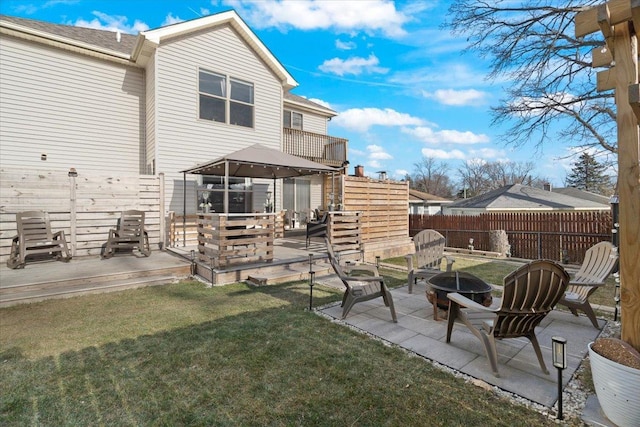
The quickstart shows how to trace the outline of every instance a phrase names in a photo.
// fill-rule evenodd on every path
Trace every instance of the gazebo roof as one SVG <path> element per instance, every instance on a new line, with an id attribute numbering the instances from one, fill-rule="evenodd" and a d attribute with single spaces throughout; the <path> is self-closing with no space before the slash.
<path id="1" fill-rule="evenodd" d="M 332 173 L 339 172 L 339 169 L 311 161 L 258 144 L 253 145 L 208 162 L 197 165 L 192 168 L 181 171 L 182 173 L 223 176 L 225 175 L 225 164 L 228 164 L 228 175 L 236 177 L 265 178 L 276 179 L 311 175 L 325 173 Z"/>

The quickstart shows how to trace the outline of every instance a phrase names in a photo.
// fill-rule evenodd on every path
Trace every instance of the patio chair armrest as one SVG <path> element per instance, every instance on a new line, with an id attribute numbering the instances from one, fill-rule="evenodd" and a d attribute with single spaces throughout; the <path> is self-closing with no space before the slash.
<path id="1" fill-rule="evenodd" d="M 445 255 L 444 258 L 446 260 L 447 264 L 446 270 L 447 272 L 452 271 L 452 267 L 455 260 L 453 257 Z"/>
<path id="2" fill-rule="evenodd" d="M 504 287 L 503 285 L 499 285 L 490 283 L 487 283 L 491 286 L 492 290 L 498 291 L 503 293 Z"/>
<path id="3" fill-rule="evenodd" d="M 414 269 L 413 264 L 413 255 L 407 255 L 404 257 L 407 263 L 408 271 L 412 271 Z"/>
<path id="4" fill-rule="evenodd" d="M 486 307 L 456 292 L 446 294 L 448 298 L 459 306 L 471 309 L 475 311 L 480 311 L 490 313 L 494 313 L 498 310 Z"/>
<path id="5" fill-rule="evenodd" d="M 63 241 L 65 238 L 64 231 L 60 230 L 62 231 L 58 231 L 52 234 L 52 239 L 55 240 L 61 238 Z"/>
<path id="6" fill-rule="evenodd" d="M 384 281 L 383 277 L 379 276 L 344 276 L 343 278 L 347 281 L 371 282 L 379 282 L 384 283 Z"/>
<path id="7" fill-rule="evenodd" d="M 606 283 L 604 282 L 586 282 L 574 281 L 570 281 L 568 285 L 569 286 L 576 286 L 595 287 L 601 287 L 606 285 Z"/>
<path id="8" fill-rule="evenodd" d="M 358 264 L 354 265 L 347 265 L 343 266 L 343 270 L 347 275 L 351 275 L 355 271 L 360 271 L 370 273 L 377 277 L 379 274 L 378 270 L 375 266 L 363 264 Z"/>
<path id="9" fill-rule="evenodd" d="M 20 238 L 20 235 L 16 235 L 11 238 L 12 243 L 13 242 L 18 243 Z"/>

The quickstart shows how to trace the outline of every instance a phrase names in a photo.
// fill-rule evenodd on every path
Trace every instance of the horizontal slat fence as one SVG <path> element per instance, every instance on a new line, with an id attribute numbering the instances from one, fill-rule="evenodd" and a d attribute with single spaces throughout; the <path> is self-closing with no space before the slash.
<path id="1" fill-rule="evenodd" d="M 198 232 L 198 259 L 202 262 L 217 268 L 225 268 L 231 266 L 259 262 L 272 262 L 274 255 L 275 214 L 198 214 L 197 218 Z"/>
<path id="2" fill-rule="evenodd" d="M 409 231 L 409 225 L 407 216 L 408 208 L 408 184 L 404 182 L 371 179 L 367 177 L 344 176 L 343 191 L 344 209 L 348 211 L 357 211 L 362 213 L 361 220 L 361 239 L 363 243 L 388 240 L 407 239 Z"/>
<path id="3" fill-rule="evenodd" d="M 149 235 L 152 248 L 165 240 L 160 235 L 161 224 L 160 209 L 161 186 L 163 185 L 163 176 L 141 175 L 96 175 L 78 171 L 77 176 L 69 176 L 69 172 L 46 170 L 25 172 L 19 169 L 3 168 L 0 172 L 0 261 L 5 263 L 10 251 L 11 241 L 17 232 L 15 218 L 17 212 L 32 210 L 47 211 L 50 215 L 52 231 L 64 231 L 71 250 L 74 256 L 99 255 L 102 247 L 108 237 L 109 229 L 115 228 L 122 211 L 133 209 L 145 211 L 145 227 Z"/>
<path id="4" fill-rule="evenodd" d="M 470 244 L 469 238 L 473 238 L 474 249 L 489 251 L 489 230 L 505 230 L 511 246 L 511 255 L 518 258 L 531 259 L 543 258 L 574 263 L 581 263 L 588 248 L 601 241 L 611 241 L 612 218 L 610 212 L 587 212 L 486 213 L 475 216 L 453 215 L 409 215 L 409 227 L 411 236 L 424 229 L 435 229 L 446 237 L 448 247 L 467 248 Z"/>

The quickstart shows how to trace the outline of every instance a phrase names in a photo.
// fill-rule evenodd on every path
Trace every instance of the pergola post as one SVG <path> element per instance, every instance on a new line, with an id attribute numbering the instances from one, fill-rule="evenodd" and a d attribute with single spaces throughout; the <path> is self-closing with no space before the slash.
<path id="1" fill-rule="evenodd" d="M 600 30 L 605 37 L 606 49 L 611 53 L 610 61 L 598 61 L 594 55 L 593 66 L 615 64 L 607 70 L 598 73 L 598 90 L 615 90 L 618 143 L 619 238 L 621 293 L 621 338 L 640 351 L 640 264 L 639 260 L 640 248 L 640 131 L 639 127 L 640 115 L 638 85 L 638 42 L 635 28 L 640 29 L 640 0 L 611 0 L 604 4 L 581 12 L 576 15 L 576 36 L 580 37 Z"/>

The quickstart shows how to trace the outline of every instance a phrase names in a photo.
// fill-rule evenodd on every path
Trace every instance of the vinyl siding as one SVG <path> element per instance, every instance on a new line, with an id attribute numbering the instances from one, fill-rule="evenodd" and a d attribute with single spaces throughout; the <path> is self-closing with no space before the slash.
<path id="1" fill-rule="evenodd" d="M 66 169 L 74 166 L 76 170 L 140 173 L 144 158 L 144 71 L 136 68 L 100 60 L 36 43 L 25 41 L 2 35 L 0 41 L 0 138 L 1 149 L 0 165 L 29 168 Z M 47 154 L 47 161 L 41 161 L 41 154 Z"/>
<path id="2" fill-rule="evenodd" d="M 328 134 L 327 133 L 327 118 L 322 116 L 317 116 L 307 112 L 303 113 L 303 130 L 308 132 L 312 132 L 324 135 Z"/>
<path id="3" fill-rule="evenodd" d="M 229 26 L 224 26 L 174 39 L 159 46 L 156 55 L 156 102 L 157 124 L 156 128 L 157 172 L 165 172 L 167 187 L 167 209 L 182 212 L 182 175 L 176 172 L 216 158 L 256 143 L 277 149 L 281 148 L 282 116 L 282 85 L 266 66 Z M 252 83 L 254 87 L 254 129 L 199 119 L 198 72 L 200 68 Z M 195 197 L 189 199 L 186 207 L 191 213 L 195 208 Z"/>

